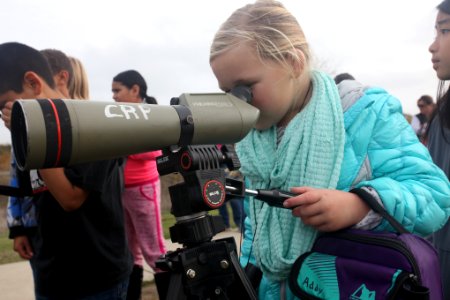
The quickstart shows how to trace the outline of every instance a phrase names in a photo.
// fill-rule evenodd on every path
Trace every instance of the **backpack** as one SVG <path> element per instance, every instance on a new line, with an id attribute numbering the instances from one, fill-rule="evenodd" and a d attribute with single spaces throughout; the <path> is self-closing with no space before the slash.
<path id="1" fill-rule="evenodd" d="M 409 232 L 384 209 L 371 194 L 363 189 L 355 189 L 351 191 L 357 194 L 375 211 L 385 218 L 397 232 L 382 232 L 352 229 L 347 229 L 319 235 L 310 251 L 300 256 L 294 264 L 289 277 L 289 285 L 294 294 L 301 299 L 340 299 L 363 300 L 388 299 L 406 299 L 411 300 L 420 299 L 443 300 L 440 270 L 436 249 L 427 240 Z"/>

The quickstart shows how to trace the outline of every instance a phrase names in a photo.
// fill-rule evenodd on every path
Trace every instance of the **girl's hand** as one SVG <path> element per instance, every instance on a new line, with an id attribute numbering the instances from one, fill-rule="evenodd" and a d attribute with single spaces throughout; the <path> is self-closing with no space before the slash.
<path id="1" fill-rule="evenodd" d="M 292 214 L 302 219 L 303 223 L 314 227 L 320 231 L 335 231 L 355 225 L 365 217 L 370 210 L 368 206 L 360 197 L 355 194 L 337 190 L 319 189 L 308 187 L 293 187 L 290 192 L 300 195 L 285 200 L 283 204 L 285 208 L 292 208 Z"/>

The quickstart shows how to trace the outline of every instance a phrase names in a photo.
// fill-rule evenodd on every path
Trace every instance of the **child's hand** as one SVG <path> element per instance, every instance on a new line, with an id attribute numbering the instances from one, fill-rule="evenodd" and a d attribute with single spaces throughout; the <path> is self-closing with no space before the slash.
<path id="1" fill-rule="evenodd" d="M 4 122 L 5 126 L 9 129 L 10 129 L 11 116 L 12 106 L 14 102 L 13 101 L 9 101 L 4 104 L 1 110 L 1 118 Z"/>
<path id="2" fill-rule="evenodd" d="M 13 249 L 19 254 L 21 258 L 28 260 L 32 258 L 33 254 L 32 248 L 29 242 L 29 240 L 27 236 L 18 236 L 14 238 Z"/>
<path id="3" fill-rule="evenodd" d="M 290 192 L 300 195 L 285 200 L 283 204 L 285 208 L 292 208 L 292 214 L 297 217 L 300 217 L 305 224 L 312 226 L 321 231 L 334 231 L 355 225 L 364 218 L 370 209 L 364 201 L 355 194 L 336 190 L 321 189 L 317 189 L 309 187 L 293 187 Z"/>

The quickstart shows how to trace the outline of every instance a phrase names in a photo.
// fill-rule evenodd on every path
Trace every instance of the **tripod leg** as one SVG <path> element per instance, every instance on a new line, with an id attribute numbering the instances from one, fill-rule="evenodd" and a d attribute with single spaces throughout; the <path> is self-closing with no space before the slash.
<path id="1" fill-rule="evenodd" d="M 257 299 L 257 295 L 245 273 L 241 267 L 239 263 L 237 255 L 235 251 L 231 251 L 230 254 L 231 261 L 234 268 L 239 277 L 240 281 L 248 295 L 248 299 L 256 300 Z"/>
<path id="2" fill-rule="evenodd" d="M 141 298 L 142 283 L 143 277 L 143 267 L 138 265 L 134 265 L 133 268 L 132 272 L 129 278 L 129 283 L 127 295 L 127 300 L 140 300 Z"/>
<path id="3" fill-rule="evenodd" d="M 173 274 L 171 279 L 170 282 L 168 292 L 166 299 L 169 300 L 175 299 L 178 300 L 185 300 L 187 299 L 184 293 L 184 290 L 182 282 L 182 276 L 179 272 L 179 274 Z"/>
<path id="4" fill-rule="evenodd" d="M 161 272 L 155 275 L 155 280 L 160 300 L 187 300 L 185 293 L 184 295 L 184 290 L 182 282 L 182 278 L 180 273 Z"/>

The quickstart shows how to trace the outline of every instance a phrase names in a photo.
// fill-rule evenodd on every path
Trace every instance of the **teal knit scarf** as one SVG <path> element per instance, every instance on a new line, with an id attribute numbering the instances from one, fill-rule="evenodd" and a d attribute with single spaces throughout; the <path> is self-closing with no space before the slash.
<path id="1" fill-rule="evenodd" d="M 241 170 L 248 180 L 251 189 L 268 189 L 277 188 L 289 191 L 290 187 L 307 186 L 319 188 L 335 188 L 339 178 L 344 149 L 345 137 L 342 108 L 336 85 L 330 77 L 320 72 L 312 71 L 313 94 L 307 106 L 292 119 L 286 128 L 282 139 L 277 147 L 277 135 L 275 126 L 263 131 L 253 129 L 237 146 L 237 152 L 242 165 Z M 291 210 L 272 207 L 260 201 L 250 198 L 250 216 L 254 238 L 253 244 L 254 254 L 260 268 L 269 279 L 279 281 L 287 278 L 292 265 L 298 256 L 310 250 L 318 232 L 313 228 L 303 224 L 300 218 L 293 217 Z"/>

